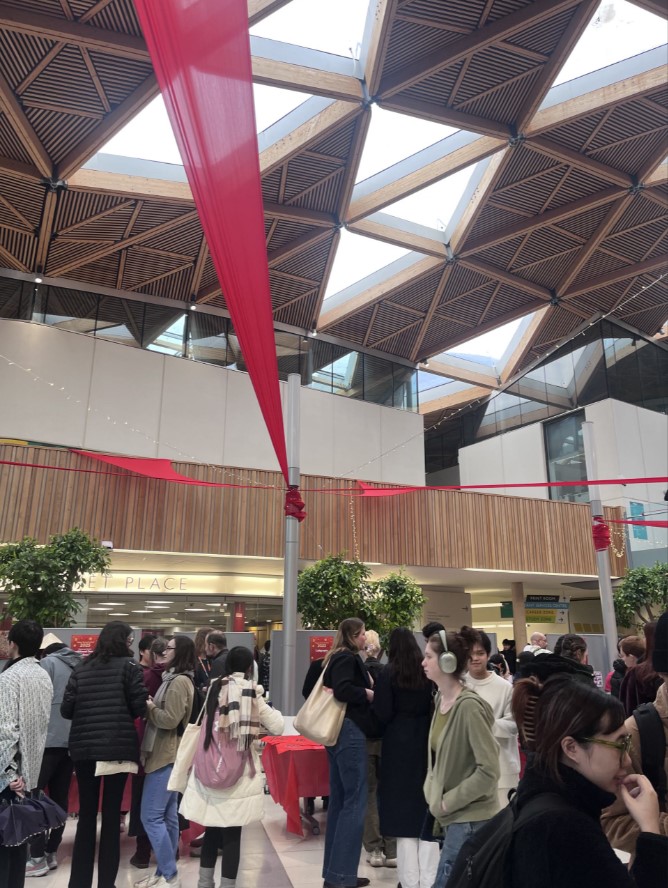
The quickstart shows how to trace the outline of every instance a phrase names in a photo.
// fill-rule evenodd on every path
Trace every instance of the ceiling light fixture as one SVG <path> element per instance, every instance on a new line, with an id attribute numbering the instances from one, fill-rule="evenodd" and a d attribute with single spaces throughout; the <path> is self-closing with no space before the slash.
<path id="1" fill-rule="evenodd" d="M 148 600 L 147 599 L 146 604 L 159 605 L 169 605 L 173 602 L 162 600 Z"/>
<path id="2" fill-rule="evenodd" d="M 126 613 L 119 612 L 117 613 L 111 613 L 107 614 L 110 616 L 114 616 L 118 617 L 123 616 L 127 616 L 130 614 Z"/>

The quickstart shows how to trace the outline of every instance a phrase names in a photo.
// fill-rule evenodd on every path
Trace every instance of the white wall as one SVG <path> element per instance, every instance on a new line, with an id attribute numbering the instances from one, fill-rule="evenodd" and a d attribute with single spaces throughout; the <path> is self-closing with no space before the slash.
<path id="1" fill-rule="evenodd" d="M 668 476 L 668 416 L 612 399 L 607 399 L 585 407 L 585 419 L 594 423 L 595 449 L 599 478 Z M 459 453 L 461 484 L 467 484 L 547 481 L 547 473 L 542 423 L 535 424 L 508 432 L 461 449 Z M 626 507 L 630 498 L 657 503 L 662 503 L 665 484 L 649 485 L 635 485 L 631 488 L 614 485 L 601 487 L 602 500 L 605 505 Z M 549 499 L 548 488 L 502 488 L 491 492 Z"/>
<path id="2" fill-rule="evenodd" d="M 460 449 L 459 458 L 461 484 L 497 484 L 547 481 L 547 473 L 544 449 L 542 424 L 537 423 L 500 435 Z M 493 493 L 514 495 L 533 498 L 549 498 L 546 488 L 502 488 L 489 490 Z"/>
<path id="3" fill-rule="evenodd" d="M 27 322 L 0 320 L 0 437 L 125 454 L 277 471 L 277 462 L 247 374 L 143 350 Z M 303 473 L 417 485 L 424 485 L 423 419 L 420 415 L 301 388 L 301 468 Z M 286 385 L 280 384 L 285 412 Z"/>

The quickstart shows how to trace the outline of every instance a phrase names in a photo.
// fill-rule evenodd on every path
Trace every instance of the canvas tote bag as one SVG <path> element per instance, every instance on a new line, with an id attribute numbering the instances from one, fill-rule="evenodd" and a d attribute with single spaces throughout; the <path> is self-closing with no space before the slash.
<path id="1" fill-rule="evenodd" d="M 337 742 L 345 714 L 346 708 L 346 703 L 336 700 L 333 693 L 327 691 L 323 685 L 324 674 L 323 670 L 312 692 L 300 709 L 294 720 L 294 727 L 298 732 L 312 741 L 327 746 L 334 746 Z"/>
<path id="2" fill-rule="evenodd" d="M 204 728 L 202 721 L 206 708 L 210 687 L 209 687 L 205 700 L 199 715 L 194 723 L 190 723 L 186 726 L 180 741 L 172 771 L 168 783 L 167 790 L 184 794 L 198 744 L 200 733 Z"/>

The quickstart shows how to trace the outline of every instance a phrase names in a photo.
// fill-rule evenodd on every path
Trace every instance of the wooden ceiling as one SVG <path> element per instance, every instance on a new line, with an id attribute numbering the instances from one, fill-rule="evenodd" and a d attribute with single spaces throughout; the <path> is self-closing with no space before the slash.
<path id="1" fill-rule="evenodd" d="M 276 322 L 324 331 L 353 343 L 417 362 L 546 305 L 521 358 L 528 363 L 597 312 L 612 312 L 646 333 L 656 333 L 668 316 L 668 285 L 654 282 L 668 267 L 667 76 L 661 53 L 648 53 L 562 87 L 549 87 L 597 9 L 595 0 L 373 0 L 360 62 L 252 41 L 254 77 L 260 83 L 298 89 L 314 96 L 260 136 L 260 159 L 273 307 Z M 157 94 L 157 85 L 131 0 L 12 0 L 0 3 L 0 267 L 87 285 L 225 307 L 187 182 L 83 167 L 97 151 Z M 458 127 L 460 132 L 355 186 L 355 178 L 374 103 L 389 110 Z M 410 248 L 410 256 L 322 303 L 343 225 L 354 232 Z M 476 162 L 473 185 L 446 233 L 404 222 L 382 211 L 389 205 Z M 251 24 L 284 6 L 287 0 L 248 0 Z M 666 16 L 664 3 L 637 0 L 640 7 Z"/>

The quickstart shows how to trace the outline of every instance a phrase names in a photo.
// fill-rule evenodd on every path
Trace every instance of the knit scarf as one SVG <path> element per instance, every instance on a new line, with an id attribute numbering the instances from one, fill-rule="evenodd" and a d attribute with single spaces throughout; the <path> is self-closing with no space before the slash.
<path id="1" fill-rule="evenodd" d="M 153 697 L 153 701 L 157 708 L 164 709 L 165 699 L 172 681 L 179 675 L 185 675 L 194 680 L 194 672 L 175 673 L 170 670 L 166 670 L 162 676 L 162 682 L 160 686 Z M 145 731 L 141 746 L 141 754 L 142 764 L 145 764 L 148 756 L 153 750 L 158 730 L 157 726 L 147 718 Z"/>
<path id="2" fill-rule="evenodd" d="M 218 700 L 219 717 L 218 722 L 218 730 L 227 733 L 230 740 L 237 739 L 237 750 L 242 751 L 250 749 L 253 742 L 258 738 L 260 726 L 256 684 L 244 679 L 241 673 L 235 673 L 222 679 Z"/>

